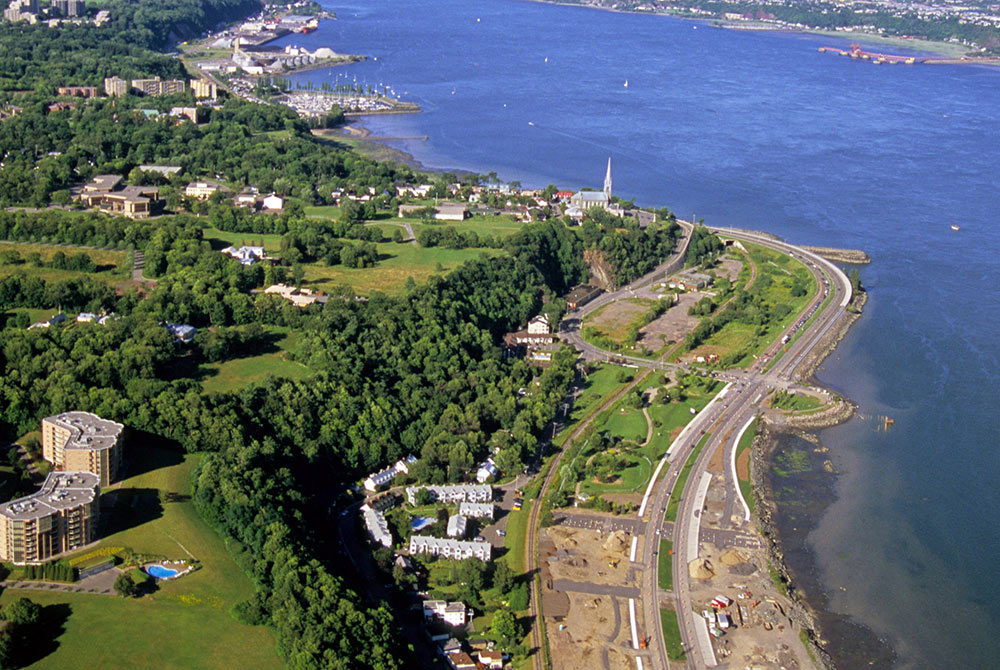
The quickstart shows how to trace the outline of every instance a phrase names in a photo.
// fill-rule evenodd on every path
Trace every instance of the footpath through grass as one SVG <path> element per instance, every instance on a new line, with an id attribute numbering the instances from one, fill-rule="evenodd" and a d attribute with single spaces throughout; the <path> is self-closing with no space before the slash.
<path id="1" fill-rule="evenodd" d="M 660 589 L 667 590 L 672 590 L 672 541 L 667 539 L 662 539 L 660 543 L 658 557 L 658 583 Z"/>
<path id="2" fill-rule="evenodd" d="M 137 600 L 95 595 L 6 589 L 0 598 L 0 605 L 25 596 L 42 605 L 46 630 L 52 631 L 53 643 L 38 652 L 32 669 L 100 668 L 104 670 L 155 668 L 164 670 L 223 669 L 229 668 L 276 669 L 283 667 L 275 651 L 275 639 L 270 629 L 239 624 L 228 612 L 235 603 L 253 596 L 253 585 L 233 559 L 223 540 L 200 519 L 190 499 L 192 474 L 201 456 L 177 453 L 135 442 L 125 453 L 133 472 L 139 472 L 107 495 L 114 505 L 105 512 L 110 534 L 100 542 L 100 547 L 128 547 L 137 552 L 161 555 L 171 559 L 194 558 L 201 562 L 201 569 L 175 580 L 160 583 L 159 591 Z"/>
<path id="3" fill-rule="evenodd" d="M 667 654 L 670 660 L 684 660 L 686 656 L 683 648 L 677 615 L 675 611 L 665 608 L 661 608 L 660 612 L 661 616 L 661 622 Z"/>

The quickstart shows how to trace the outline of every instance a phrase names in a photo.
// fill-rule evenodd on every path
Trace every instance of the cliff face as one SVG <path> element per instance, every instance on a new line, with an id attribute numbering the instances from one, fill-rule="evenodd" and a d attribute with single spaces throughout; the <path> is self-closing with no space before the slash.
<path id="1" fill-rule="evenodd" d="M 589 249 L 584 251 L 584 259 L 590 271 L 591 277 L 591 283 L 609 292 L 615 290 L 614 270 L 606 258 L 603 252 L 595 249 Z"/>

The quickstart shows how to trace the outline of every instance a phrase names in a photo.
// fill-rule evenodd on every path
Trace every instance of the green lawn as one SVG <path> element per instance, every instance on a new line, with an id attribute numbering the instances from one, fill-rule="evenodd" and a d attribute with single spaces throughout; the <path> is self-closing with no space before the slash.
<path id="1" fill-rule="evenodd" d="M 780 409 L 794 411 L 806 411 L 819 408 L 822 404 L 818 399 L 812 396 L 800 393 L 793 394 L 783 391 L 776 391 L 771 398 L 771 406 Z"/>
<path id="2" fill-rule="evenodd" d="M 757 432 L 757 420 L 754 420 L 742 437 L 737 447 L 736 456 L 737 463 L 739 462 L 741 454 L 745 451 L 750 448 Z M 753 494 L 753 489 L 749 477 L 746 478 L 738 477 L 738 483 L 740 490 L 752 514 L 755 508 L 755 502 Z"/>
<path id="3" fill-rule="evenodd" d="M 113 528 L 127 526 L 103 539 L 99 546 L 123 547 L 173 558 L 198 558 L 202 569 L 175 580 L 161 583 L 157 593 L 136 600 L 84 594 L 68 594 L 6 589 L 0 600 L 3 604 L 24 595 L 41 604 L 56 638 L 48 652 L 29 667 L 58 669 L 88 667 L 107 669 L 155 668 L 162 669 L 281 668 L 270 629 L 240 624 L 228 613 L 231 605 L 252 595 L 253 585 L 232 558 L 223 540 L 199 518 L 190 499 L 192 473 L 201 455 L 180 455 L 135 440 L 125 448 L 130 467 L 144 472 L 122 482 L 114 509 L 104 518 Z"/>
<path id="4" fill-rule="evenodd" d="M 128 254 L 124 251 L 114 251 L 99 249 L 82 249 L 77 247 L 57 245 L 1 242 L 0 253 L 15 251 L 20 255 L 21 261 L 14 263 L 0 263 L 0 278 L 18 273 L 32 276 L 37 276 L 47 281 L 55 281 L 72 278 L 89 277 L 103 281 L 111 286 L 131 277 L 131 269 L 128 265 Z M 47 264 L 58 251 L 70 257 L 83 252 L 97 265 L 97 271 L 91 272 L 58 269 L 50 267 L 37 267 L 25 261 L 29 254 L 37 253 Z"/>
<path id="5" fill-rule="evenodd" d="M 632 440 L 640 444 L 645 441 L 648 430 L 648 424 L 642 411 L 629 407 L 617 407 L 600 430 L 605 430 L 616 436 L 626 440 Z"/>
<path id="6" fill-rule="evenodd" d="M 624 369 L 611 365 L 599 365 L 594 371 L 588 374 L 583 391 L 574 404 L 564 430 L 557 439 L 557 443 L 561 443 L 560 438 L 564 439 L 569 433 L 571 428 L 591 412 L 593 408 L 597 407 L 621 388 L 622 382 L 618 381 Z"/>
<path id="7" fill-rule="evenodd" d="M 327 290 L 339 285 L 348 284 L 357 292 L 363 294 L 378 291 L 391 294 L 402 291 L 408 277 L 412 277 L 419 285 L 435 274 L 442 275 L 464 263 L 483 254 L 496 255 L 503 252 L 490 249 L 468 249 L 458 250 L 416 247 L 410 244 L 381 243 L 377 245 L 380 259 L 376 267 L 359 269 L 347 268 L 340 265 L 328 266 L 318 263 L 305 265 L 305 285 L 312 289 Z"/>
<path id="8" fill-rule="evenodd" d="M 667 590 L 672 590 L 672 540 L 662 539 L 660 543 L 658 555 L 658 583 L 660 589 Z"/>
<path id="9" fill-rule="evenodd" d="M 278 350 L 257 355 L 200 365 L 199 376 L 204 376 L 203 387 L 205 392 L 224 392 L 236 390 L 263 380 L 269 375 L 299 379 L 305 378 L 312 373 L 306 365 L 286 359 L 286 353 L 297 345 L 298 333 L 290 332 L 287 328 L 269 327 L 267 329 L 280 337 L 273 344 Z"/>
<path id="10" fill-rule="evenodd" d="M 675 611 L 665 608 L 661 608 L 661 623 L 663 631 L 665 644 L 669 659 L 680 661 L 686 658 L 681 637 L 677 616 Z"/>
<path id="11" fill-rule="evenodd" d="M 203 239 L 211 242 L 213 248 L 220 249 L 230 246 L 263 246 L 267 253 L 279 253 L 282 235 L 276 234 L 270 234 L 235 232 L 222 231 L 211 227 L 206 227 L 203 231 Z"/>
<path id="12" fill-rule="evenodd" d="M 437 224 L 431 224 L 423 222 L 418 219 L 405 219 L 410 222 L 416 233 L 423 227 L 441 227 L 446 226 L 455 228 L 460 232 L 466 232 L 473 231 L 480 235 L 508 237 L 520 231 L 526 224 L 507 216 L 476 216 L 461 222 L 453 222 L 443 221 Z M 401 222 L 403 219 L 395 219 Z"/>

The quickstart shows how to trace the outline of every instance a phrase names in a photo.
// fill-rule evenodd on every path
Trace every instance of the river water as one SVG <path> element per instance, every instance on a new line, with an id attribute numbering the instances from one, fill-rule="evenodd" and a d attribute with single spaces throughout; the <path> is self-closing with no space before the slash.
<path id="1" fill-rule="evenodd" d="M 354 80 L 387 85 L 426 110 L 418 115 L 371 117 L 364 122 L 378 136 L 428 138 L 395 143 L 428 167 L 464 168 L 535 186 L 600 187 L 609 155 L 614 163 L 614 193 L 643 205 L 667 205 L 684 218 L 769 231 L 793 242 L 866 249 L 874 260 L 861 273 L 871 295 L 864 317 L 818 373 L 820 380 L 859 402 L 862 415 L 821 435 L 837 472 L 836 497 L 806 539 L 829 610 L 870 628 L 894 647 L 899 668 L 996 668 L 1000 651 L 1000 579 L 998 575 L 1000 495 L 998 333 L 1000 329 L 1000 242 L 995 230 L 1000 204 L 996 175 L 1000 154 L 1000 70 L 974 67 L 873 65 L 817 52 L 817 46 L 847 42 L 812 36 L 729 31 L 675 19 L 506 0 L 372 0 L 326 3 L 339 16 L 308 36 L 292 35 L 279 42 L 369 55 L 367 63 L 297 75 L 298 81 Z M 876 432 L 879 415 L 896 420 L 890 432 Z"/>

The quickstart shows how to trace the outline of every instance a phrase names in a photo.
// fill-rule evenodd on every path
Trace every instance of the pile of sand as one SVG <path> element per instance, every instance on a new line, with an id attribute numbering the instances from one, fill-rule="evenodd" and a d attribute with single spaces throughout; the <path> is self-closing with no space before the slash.
<path id="1" fill-rule="evenodd" d="M 689 564 L 689 574 L 691 578 L 701 580 L 708 580 L 714 577 L 715 573 L 713 568 L 711 562 L 706 559 L 697 558 Z"/>
<path id="2" fill-rule="evenodd" d="M 626 540 L 626 535 L 625 531 L 619 530 L 612 533 L 604 543 L 604 550 L 610 553 L 621 553 L 625 552 L 628 546 Z"/>
<path id="3" fill-rule="evenodd" d="M 745 553 L 737 549 L 729 549 L 721 554 L 720 559 L 722 563 L 728 566 L 734 566 L 747 561 L 748 557 Z"/>

